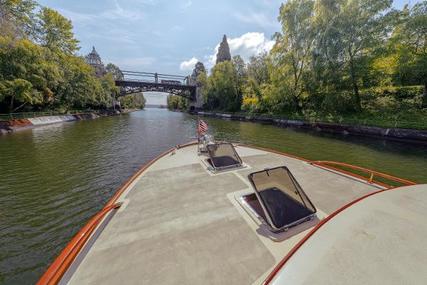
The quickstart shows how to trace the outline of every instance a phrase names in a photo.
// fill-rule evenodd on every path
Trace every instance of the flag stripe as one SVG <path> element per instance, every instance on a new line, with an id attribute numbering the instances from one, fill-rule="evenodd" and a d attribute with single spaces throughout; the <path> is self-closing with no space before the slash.
<path id="1" fill-rule="evenodd" d="M 202 120 L 199 120 L 197 129 L 199 134 L 205 134 L 208 130 L 208 124 Z"/>

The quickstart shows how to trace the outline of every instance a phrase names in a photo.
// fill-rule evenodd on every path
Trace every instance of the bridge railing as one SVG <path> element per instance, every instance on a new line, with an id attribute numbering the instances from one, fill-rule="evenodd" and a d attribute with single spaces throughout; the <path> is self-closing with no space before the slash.
<path id="1" fill-rule="evenodd" d="M 124 70 L 122 73 L 124 77 L 124 80 L 128 81 L 147 82 L 167 84 L 173 84 L 188 85 L 188 78 L 187 76 L 167 74 L 162 73 L 144 72 L 133 71 Z"/>

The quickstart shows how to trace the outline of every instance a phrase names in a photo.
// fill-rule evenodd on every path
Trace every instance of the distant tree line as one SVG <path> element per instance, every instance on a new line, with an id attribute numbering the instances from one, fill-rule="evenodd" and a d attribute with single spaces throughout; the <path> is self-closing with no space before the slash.
<path id="1" fill-rule="evenodd" d="M 98 109 L 104 109 L 112 106 L 112 100 L 119 90 L 115 87 L 114 80 L 118 68 L 111 64 L 107 65 L 107 73 L 99 77 L 96 76 L 95 71 L 82 57 L 75 55 L 79 49 L 78 42 L 72 31 L 72 23 L 55 10 L 39 6 L 34 0 L 0 0 L 0 112 L 15 112 L 29 110 L 44 110 L 49 109 L 62 110 L 91 108 Z"/>
<path id="2" fill-rule="evenodd" d="M 412 119 L 420 117 L 427 124 L 426 114 L 427 102 L 427 1 L 419 2 L 411 7 L 406 6 L 401 10 L 392 9 L 392 0 L 289 0 L 280 7 L 279 19 L 282 30 L 274 35 L 275 44 L 271 52 L 253 56 L 246 64 L 238 54 L 230 60 L 229 51 L 222 51 L 229 46 L 222 43 L 217 55 L 217 63 L 212 69 L 209 75 L 205 73 L 198 76 L 198 83 L 202 85 L 205 109 L 236 112 L 243 111 L 258 113 L 283 114 L 317 118 L 338 117 L 345 115 L 372 116 L 377 118 L 403 115 Z"/>
<path id="3" fill-rule="evenodd" d="M 189 107 L 189 103 L 187 99 L 183 97 L 176 95 L 174 95 L 170 94 L 167 98 L 167 105 L 168 109 L 173 110 L 187 110 Z"/>
<path id="4" fill-rule="evenodd" d="M 146 100 L 143 94 L 144 93 L 137 93 L 135 94 L 127 95 L 119 98 L 119 100 L 121 108 L 128 109 L 144 109 L 146 102 Z"/>

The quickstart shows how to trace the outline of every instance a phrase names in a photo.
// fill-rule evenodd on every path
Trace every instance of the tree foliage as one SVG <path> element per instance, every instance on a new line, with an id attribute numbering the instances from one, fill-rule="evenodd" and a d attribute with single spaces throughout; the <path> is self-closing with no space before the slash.
<path id="1" fill-rule="evenodd" d="M 0 35 L 18 38 L 31 37 L 35 37 L 35 27 L 36 19 L 34 11 L 37 5 L 35 1 L 31 0 L 0 0 Z"/>
<path id="2" fill-rule="evenodd" d="M 396 63 L 394 66 L 398 75 L 398 80 L 404 84 L 419 84 L 424 86 L 423 102 L 422 103 L 423 107 L 427 107 L 427 0 L 414 5 L 412 9 L 405 8 L 401 15 L 401 20 L 394 33 L 391 40 L 394 48 L 392 55 L 396 59 Z"/>
<path id="3" fill-rule="evenodd" d="M 206 91 L 207 97 L 206 108 L 211 109 L 219 109 L 227 111 L 236 111 L 240 110 L 242 99 L 240 81 L 237 72 L 233 63 L 229 61 L 219 62 L 212 70 L 212 72 L 207 81 Z"/>
<path id="4" fill-rule="evenodd" d="M 92 67 L 87 64 L 84 59 L 75 55 L 78 48 L 78 43 L 73 34 L 71 22 L 56 11 L 45 7 L 37 7 L 36 2 L 29 0 L 0 0 L 0 111 L 14 112 L 24 110 L 60 109 L 66 110 L 72 108 L 108 108 L 112 103 L 112 96 L 117 95 L 118 91 L 113 80 L 118 71 L 111 67 L 110 72 L 101 77 L 97 77 Z"/>
<path id="5" fill-rule="evenodd" d="M 119 67 L 111 63 L 110 63 L 106 65 L 106 69 L 107 73 L 113 74 L 112 75 L 114 80 L 123 80 L 124 78 L 123 72 L 121 71 Z"/>
<path id="6" fill-rule="evenodd" d="M 138 94 L 133 94 L 124 96 L 119 98 L 120 104 L 122 108 L 129 109 L 143 109 L 145 106 L 146 100 L 143 94 L 144 93 L 136 93 Z"/>
<path id="7" fill-rule="evenodd" d="M 74 37 L 73 30 L 72 32 L 73 27 L 71 21 L 67 19 L 58 12 L 52 9 L 45 7 L 43 7 L 38 15 L 39 20 L 38 31 L 38 37 L 40 42 L 42 46 L 46 47 L 53 51 L 58 51 L 67 54 L 74 54 L 78 49 L 78 41 Z"/>
<path id="8" fill-rule="evenodd" d="M 188 100 L 185 98 L 181 96 L 175 95 L 170 94 L 167 98 L 167 106 L 169 110 L 187 110 L 189 106 L 188 104 Z"/>

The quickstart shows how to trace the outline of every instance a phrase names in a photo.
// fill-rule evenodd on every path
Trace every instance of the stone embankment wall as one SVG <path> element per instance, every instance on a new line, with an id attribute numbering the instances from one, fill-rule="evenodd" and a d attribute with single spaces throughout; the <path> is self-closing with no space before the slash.
<path id="1" fill-rule="evenodd" d="M 305 129 L 309 129 L 326 132 L 341 134 L 362 135 L 386 139 L 390 139 L 414 142 L 427 144 L 427 130 L 404 129 L 396 128 L 384 128 L 368 126 L 349 125 L 341 124 L 328 123 L 314 122 L 310 122 L 295 120 L 280 119 L 263 117 L 259 117 L 251 115 L 246 115 L 228 114 L 208 112 L 197 112 L 197 115 L 214 117 L 234 120 L 258 122 L 272 124 L 283 127 L 288 127 Z"/>
<path id="2" fill-rule="evenodd" d="M 99 115 L 92 113 L 84 113 L 80 114 L 68 115 L 50 116 L 39 117 L 24 119 L 17 119 L 6 121 L 0 121 L 0 134 L 4 134 L 20 130 L 23 130 L 46 125 L 73 121 L 84 120 L 95 119 L 99 117 Z"/>

